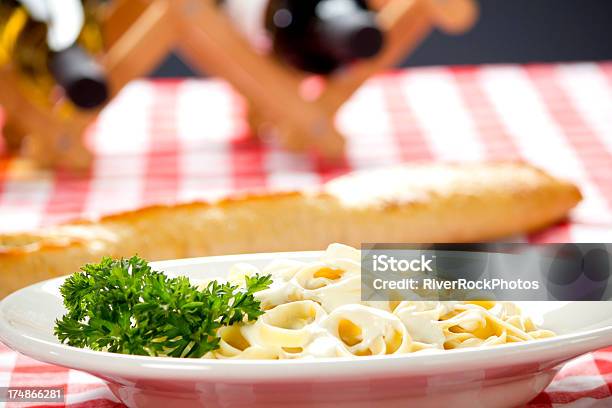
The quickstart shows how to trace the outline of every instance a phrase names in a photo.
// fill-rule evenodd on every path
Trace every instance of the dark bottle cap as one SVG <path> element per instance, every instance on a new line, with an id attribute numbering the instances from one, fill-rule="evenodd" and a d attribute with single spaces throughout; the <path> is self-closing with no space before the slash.
<path id="1" fill-rule="evenodd" d="M 374 12 L 358 7 L 354 1 L 342 0 L 324 0 L 316 7 L 317 18 L 313 29 L 320 42 L 319 46 L 341 62 L 349 62 L 356 59 L 362 59 L 374 56 L 381 50 L 383 43 L 383 34 L 376 21 Z"/>
<path id="2" fill-rule="evenodd" d="M 57 52 L 51 52 L 49 60 L 49 68 L 55 80 L 63 89 L 68 98 L 77 106 L 84 109 L 91 109 L 96 108 L 106 102 L 109 96 L 108 83 L 103 69 L 97 62 L 78 45 L 73 45 L 71 48 Z"/>
<path id="3" fill-rule="evenodd" d="M 375 13 L 369 10 L 365 1 L 361 0 L 269 0 L 266 16 L 266 28 L 272 36 L 275 53 L 284 61 L 300 69 L 319 74 L 328 74 L 355 60 L 372 57 L 380 51 L 383 45 L 384 36 L 376 21 Z"/>

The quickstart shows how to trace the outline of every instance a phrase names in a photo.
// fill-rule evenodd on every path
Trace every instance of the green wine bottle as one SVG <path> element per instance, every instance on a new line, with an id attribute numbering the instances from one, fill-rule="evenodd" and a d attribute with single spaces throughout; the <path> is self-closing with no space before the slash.
<path id="1" fill-rule="evenodd" d="M 0 64 L 11 64 L 37 87 L 47 94 L 55 84 L 62 89 L 68 99 L 77 107 L 83 109 L 97 108 L 106 102 L 109 95 L 107 78 L 103 68 L 96 60 L 93 54 L 102 49 L 102 36 L 97 34 L 97 25 L 92 8 L 96 6 L 95 1 L 65 0 L 60 2 L 51 0 L 1 0 L 0 5 Z"/>

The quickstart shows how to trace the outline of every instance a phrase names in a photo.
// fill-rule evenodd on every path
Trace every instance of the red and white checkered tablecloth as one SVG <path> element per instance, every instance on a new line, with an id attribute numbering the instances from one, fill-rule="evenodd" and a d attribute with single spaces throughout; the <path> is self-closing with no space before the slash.
<path id="1" fill-rule="evenodd" d="M 243 101 L 224 82 L 211 80 L 137 81 L 128 86 L 106 110 L 88 133 L 88 143 L 95 153 L 95 164 L 84 177 L 63 171 L 43 173 L 33 178 L 21 179 L 17 160 L 0 159 L 0 232 L 29 229 L 74 218 L 95 216 L 155 203 L 211 198 L 238 190 L 259 187 L 290 189 L 314 185 L 345 171 L 416 160 L 473 161 L 487 159 L 523 159 L 578 183 L 586 197 L 569 222 L 528 238 L 534 241 L 612 242 L 612 62 L 551 65 L 470 67 L 466 68 L 426 68 L 390 73 L 370 80 L 338 114 L 338 125 L 349 138 L 347 154 L 340 164 L 331 165 L 313 156 L 291 154 L 249 138 Z M 42 364 L 15 353 L 0 344 L 0 386 L 66 386 L 68 407 L 102 407 L 121 406 L 100 380 L 78 371 Z M 612 348 L 581 357 L 566 365 L 550 386 L 528 406 L 533 407 L 612 407 Z"/>

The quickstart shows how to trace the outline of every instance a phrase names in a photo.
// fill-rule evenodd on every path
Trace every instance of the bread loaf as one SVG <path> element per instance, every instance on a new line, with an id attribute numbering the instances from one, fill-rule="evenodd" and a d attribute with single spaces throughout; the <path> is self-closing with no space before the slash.
<path id="1" fill-rule="evenodd" d="M 446 164 L 412 165 L 354 173 L 334 179 L 316 191 L 256 193 L 234 196 L 215 202 L 202 202 L 169 206 L 156 206 L 105 217 L 95 221 L 78 221 L 30 233 L 0 235 L 0 297 L 36 281 L 77 271 L 83 263 L 99 261 L 102 256 L 127 257 L 136 254 L 150 260 L 239 253 L 323 249 L 331 242 L 340 242 L 355 246 L 365 242 L 477 242 L 496 239 L 540 229 L 563 218 L 582 199 L 579 190 L 572 184 L 555 178 L 534 167 L 518 163 L 494 163 L 490 164 Z"/>

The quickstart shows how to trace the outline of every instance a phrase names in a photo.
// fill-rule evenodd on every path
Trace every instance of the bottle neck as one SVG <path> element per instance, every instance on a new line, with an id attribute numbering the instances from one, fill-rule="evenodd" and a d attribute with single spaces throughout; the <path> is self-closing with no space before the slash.
<path id="1" fill-rule="evenodd" d="M 29 13 L 29 9 L 14 1 L 10 4 L 6 3 L 0 5 L 0 11 L 2 19 L 0 29 L 0 57 L 5 63 L 10 63 L 41 91 L 41 95 L 47 95 L 56 83 L 63 89 L 66 96 L 75 105 L 83 109 L 88 109 L 98 107 L 106 101 L 109 95 L 108 86 L 104 70 L 95 60 L 77 41 L 78 36 L 73 43 L 56 50 L 50 47 L 48 41 L 49 28 L 55 21 L 47 21 L 35 18 Z M 37 10 L 38 15 L 42 12 Z"/>
<path id="2" fill-rule="evenodd" d="M 383 35 L 376 22 L 375 15 L 359 0 L 317 0 L 313 1 L 295 0 L 269 0 L 265 21 L 267 29 L 274 41 L 274 48 L 282 57 L 300 68 L 318 73 L 328 73 L 339 67 L 355 60 L 372 57 L 380 51 L 383 41 Z"/>
<path id="3" fill-rule="evenodd" d="M 108 98 L 108 86 L 104 71 L 98 63 L 89 55 L 85 51 L 81 46 L 75 44 L 69 48 L 58 52 L 51 52 L 49 56 L 49 69 L 57 83 L 63 88 L 66 95 L 75 105 L 83 109 L 93 109 L 103 104 Z"/>
<path id="4" fill-rule="evenodd" d="M 381 49 L 383 40 L 382 33 L 377 24 L 374 13 L 361 7 L 354 0 L 323 0 L 317 6 L 315 10 L 316 17 L 313 21 L 312 32 L 313 36 L 318 39 L 320 47 L 342 62 L 349 62 L 353 60 L 369 58 L 377 54 Z"/>

